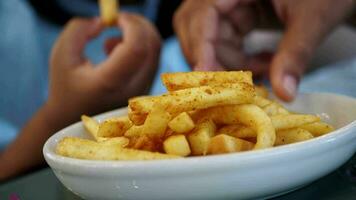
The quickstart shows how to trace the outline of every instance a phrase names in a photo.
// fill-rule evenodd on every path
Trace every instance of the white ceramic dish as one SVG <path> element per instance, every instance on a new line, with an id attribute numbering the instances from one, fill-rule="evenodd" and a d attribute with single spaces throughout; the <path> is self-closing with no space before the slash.
<path id="1" fill-rule="evenodd" d="M 324 116 L 329 115 L 328 121 L 338 129 L 332 133 L 304 142 L 268 149 L 248 152 L 204 157 L 199 157 L 171 160 L 147 161 L 92 161 L 68 158 L 56 155 L 54 151 L 56 144 L 62 137 L 67 136 L 87 137 L 81 123 L 77 123 L 58 132 L 47 141 L 44 147 L 43 152 L 46 160 L 58 178 L 67 188 L 85 199 L 131 199 L 135 200 L 142 199 L 242 199 L 261 198 L 286 192 L 295 189 L 311 182 L 329 173 L 339 167 L 355 153 L 356 147 L 356 100 L 348 97 L 331 94 L 315 94 L 301 94 L 294 103 L 286 106 L 293 110 L 305 113 L 316 113 Z M 97 120 L 125 114 L 127 109 L 121 109 L 97 116 Z"/>

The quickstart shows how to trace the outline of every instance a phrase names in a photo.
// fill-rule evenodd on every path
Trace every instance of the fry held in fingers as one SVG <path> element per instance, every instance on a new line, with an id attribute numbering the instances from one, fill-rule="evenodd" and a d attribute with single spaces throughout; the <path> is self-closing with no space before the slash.
<path id="1" fill-rule="evenodd" d="M 267 99 L 268 91 L 263 87 L 253 86 L 251 72 L 198 72 L 167 74 L 161 76 L 169 92 L 160 96 L 146 96 L 134 97 L 129 100 L 128 112 L 126 116 L 114 117 L 99 122 L 87 116 L 81 116 L 85 129 L 96 141 L 74 138 L 63 138 L 57 146 L 57 153 L 64 156 L 82 159 L 99 160 L 143 160 L 181 158 L 189 156 L 200 156 L 258 150 L 305 141 L 325 134 L 334 130 L 332 126 L 320 120 L 317 115 L 307 114 L 299 114 L 289 111 L 280 104 L 273 100 Z"/>
<path id="2" fill-rule="evenodd" d="M 99 0 L 100 14 L 102 22 L 107 26 L 114 26 L 116 23 L 118 18 L 119 2 L 118 0 Z"/>

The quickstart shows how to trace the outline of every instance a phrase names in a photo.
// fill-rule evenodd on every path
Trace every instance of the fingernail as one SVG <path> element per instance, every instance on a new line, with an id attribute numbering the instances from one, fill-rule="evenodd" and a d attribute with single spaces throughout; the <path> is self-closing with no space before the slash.
<path id="1" fill-rule="evenodd" d="M 288 74 L 284 76 L 283 81 L 283 86 L 289 97 L 294 98 L 296 94 L 297 90 L 297 86 L 298 82 L 295 76 L 290 75 L 292 74 Z"/>

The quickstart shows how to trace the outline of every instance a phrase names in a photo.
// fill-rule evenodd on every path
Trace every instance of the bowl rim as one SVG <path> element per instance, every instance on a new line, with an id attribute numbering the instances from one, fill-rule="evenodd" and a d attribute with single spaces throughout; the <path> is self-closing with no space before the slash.
<path id="1" fill-rule="evenodd" d="M 226 165 L 227 162 L 232 162 L 242 164 L 245 162 L 261 162 L 276 157 L 281 157 L 280 155 L 295 153 L 305 151 L 316 150 L 315 147 L 319 146 L 318 152 L 324 149 L 334 142 L 349 141 L 348 136 L 356 138 L 356 134 L 353 133 L 352 129 L 356 129 L 356 119 L 348 124 L 330 133 L 305 141 L 281 146 L 270 148 L 251 151 L 214 155 L 190 157 L 174 159 L 154 160 L 115 161 L 97 160 L 88 160 L 65 157 L 57 154 L 51 150 L 50 145 L 55 142 L 56 138 L 61 138 L 65 136 L 66 130 L 71 129 L 76 126 L 79 126 L 82 122 L 75 123 L 59 131 L 50 137 L 46 142 L 43 148 L 43 154 L 48 164 L 53 168 L 59 168 L 62 170 L 70 172 L 72 168 L 81 168 L 76 173 L 81 171 L 85 174 L 85 170 L 109 169 L 126 168 L 135 171 L 135 169 L 150 168 L 157 168 L 158 172 L 163 166 L 167 167 L 181 165 L 193 167 L 198 165 L 203 166 L 207 164 L 217 167 L 221 164 Z M 126 107 L 95 115 L 94 118 L 100 118 L 103 116 L 119 112 L 124 112 L 128 109 Z M 312 94 L 331 95 L 345 97 L 356 102 L 356 99 L 343 95 L 328 93 L 301 93 L 308 95 Z M 59 164 L 61 167 L 55 166 Z M 203 170 L 198 167 L 197 169 Z"/>

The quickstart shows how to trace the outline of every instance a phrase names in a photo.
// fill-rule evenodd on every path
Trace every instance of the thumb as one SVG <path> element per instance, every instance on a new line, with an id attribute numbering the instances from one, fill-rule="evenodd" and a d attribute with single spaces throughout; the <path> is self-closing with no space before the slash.
<path id="1" fill-rule="evenodd" d="M 273 90 L 276 95 L 283 100 L 288 101 L 293 100 L 297 93 L 299 82 L 315 49 L 324 34 L 322 32 L 318 27 L 311 28 L 307 31 L 306 27 L 301 23 L 296 21 L 288 27 L 281 41 L 277 52 L 272 60 L 270 72 L 270 78 Z"/>
<path id="2" fill-rule="evenodd" d="M 61 34 L 54 46 L 51 58 L 51 62 L 56 63 L 61 63 L 61 67 L 70 67 L 77 66 L 87 61 L 83 54 L 86 45 L 91 39 L 95 37 L 103 30 L 103 26 L 98 18 L 89 19 L 79 18 L 75 18 L 70 21 L 66 26 L 64 30 Z"/>

